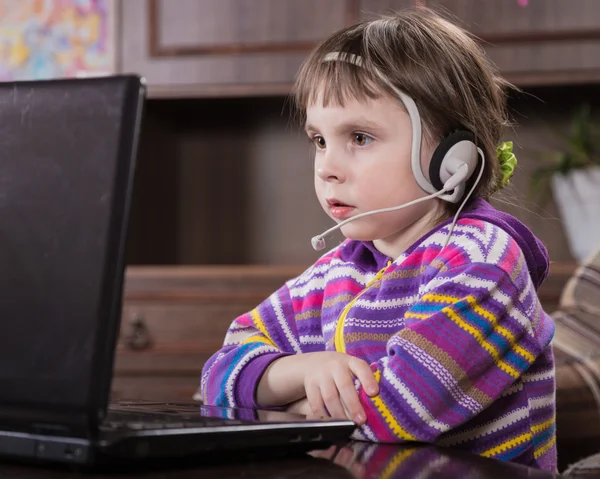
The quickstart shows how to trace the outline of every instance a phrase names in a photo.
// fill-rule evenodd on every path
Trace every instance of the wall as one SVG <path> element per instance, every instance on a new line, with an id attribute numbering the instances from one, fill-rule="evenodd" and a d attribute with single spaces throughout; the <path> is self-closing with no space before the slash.
<path id="1" fill-rule="evenodd" d="M 303 265 L 311 263 L 318 255 L 310 246 L 310 238 L 332 225 L 318 205 L 313 192 L 310 148 L 307 138 L 292 116 L 285 96 L 274 97 L 180 100 L 149 100 L 146 112 L 130 239 L 130 264 L 270 264 Z M 547 204 L 539 205 L 528 195 L 531 172 L 538 164 L 529 150 L 546 147 L 554 141 L 552 128 L 566 129 L 571 109 L 582 102 L 597 96 L 598 86 L 591 85 L 572 87 L 551 87 L 532 89 L 513 95 L 510 101 L 511 114 L 517 125 L 505 137 L 514 141 L 519 164 L 511 185 L 493 201 L 494 205 L 522 219 L 547 245 L 552 261 L 572 262 L 560 220 L 551 198 Z"/>

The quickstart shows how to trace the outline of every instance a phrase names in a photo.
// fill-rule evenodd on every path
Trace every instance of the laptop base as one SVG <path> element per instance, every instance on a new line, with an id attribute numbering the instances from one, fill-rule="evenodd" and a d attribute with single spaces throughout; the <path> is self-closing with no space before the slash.
<path id="1" fill-rule="evenodd" d="M 204 458 L 209 461 L 235 457 L 246 459 L 255 459 L 302 454 L 312 450 L 324 449 L 332 445 L 347 442 L 355 426 L 349 421 L 309 421 L 300 416 L 279 411 L 269 411 L 213 407 L 192 403 L 163 403 L 144 401 L 123 401 L 111 405 L 106 419 L 100 426 L 99 436 L 93 439 L 5 430 L 0 432 L 0 456 L 42 463 L 55 462 L 92 467 L 138 467 L 143 464 L 158 464 L 166 460 L 194 460 Z"/>

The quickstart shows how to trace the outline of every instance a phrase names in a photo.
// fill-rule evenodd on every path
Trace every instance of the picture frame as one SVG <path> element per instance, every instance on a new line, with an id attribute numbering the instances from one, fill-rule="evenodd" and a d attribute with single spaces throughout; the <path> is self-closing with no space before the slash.
<path id="1" fill-rule="evenodd" d="M 116 4 L 118 0 L 0 0 L 0 81 L 32 80 L 106 75 L 115 73 L 117 69 L 116 41 L 117 19 Z"/>

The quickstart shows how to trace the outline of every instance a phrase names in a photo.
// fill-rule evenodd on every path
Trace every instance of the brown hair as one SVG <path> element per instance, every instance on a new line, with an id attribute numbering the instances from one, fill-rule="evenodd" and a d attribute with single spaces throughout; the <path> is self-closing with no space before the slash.
<path id="1" fill-rule="evenodd" d="M 506 89 L 511 85 L 500 77 L 495 67 L 487 58 L 482 48 L 469 33 L 427 8 L 406 10 L 376 20 L 363 22 L 339 30 L 317 46 L 304 62 L 297 77 L 294 89 L 295 105 L 303 116 L 307 107 L 315 102 L 320 91 L 324 92 L 323 101 L 325 105 L 332 102 L 343 106 L 346 99 L 351 97 L 359 99 L 378 98 L 385 92 L 393 96 L 398 97 L 375 73 L 375 67 L 396 87 L 412 97 L 419 109 L 426 138 L 436 144 L 445 136 L 458 129 L 465 129 L 474 133 L 478 145 L 486 156 L 486 167 L 474 195 L 487 198 L 500 188 L 501 176 L 496 150 L 507 122 L 506 103 Z M 325 56 L 332 52 L 359 55 L 362 59 L 362 66 L 358 67 L 347 61 L 323 61 Z"/>

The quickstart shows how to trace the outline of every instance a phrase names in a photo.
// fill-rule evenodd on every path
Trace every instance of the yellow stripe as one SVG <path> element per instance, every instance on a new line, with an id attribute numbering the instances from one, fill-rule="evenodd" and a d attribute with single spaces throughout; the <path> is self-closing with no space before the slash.
<path id="1" fill-rule="evenodd" d="M 535 361 L 535 357 L 527 350 L 520 345 L 516 344 L 516 340 L 510 331 L 502 326 L 497 326 L 496 328 L 498 332 L 508 339 L 511 347 L 515 352 L 525 358 L 529 363 L 533 363 Z"/>
<path id="2" fill-rule="evenodd" d="M 474 296 L 470 295 L 465 298 L 465 299 L 475 312 L 491 323 L 499 333 L 508 339 L 511 346 L 516 352 L 525 358 L 531 363 L 535 361 L 535 357 L 528 351 L 521 346 L 516 344 L 516 340 L 513 334 L 506 328 L 497 324 L 497 318 L 491 313 L 478 304 L 477 300 Z M 423 296 L 423 301 L 428 301 L 446 304 L 453 304 L 462 300 L 461 298 L 445 295 L 441 295 L 432 293 Z M 419 319 L 427 319 L 429 315 L 421 313 L 409 313 L 404 316 Z"/>
<path id="3" fill-rule="evenodd" d="M 556 437 L 554 434 L 549 441 L 544 445 L 538 449 L 537 448 L 534 452 L 534 457 L 537 459 L 547 452 L 547 451 L 553 447 L 556 442 Z"/>
<path id="4" fill-rule="evenodd" d="M 465 322 L 449 307 L 445 307 L 442 311 L 461 328 L 466 331 L 474 337 L 479 345 L 489 353 L 495 361 L 496 366 L 500 367 L 504 371 L 516 379 L 520 375 L 518 371 L 504 361 L 500 359 L 500 354 L 482 335 L 476 328 Z"/>
<path id="5" fill-rule="evenodd" d="M 413 455 L 419 448 L 411 448 L 409 449 L 404 449 L 396 453 L 379 477 L 379 479 L 388 479 L 394 476 L 400 466 L 404 462 Z"/>
<path id="6" fill-rule="evenodd" d="M 257 342 L 267 344 L 276 347 L 274 343 L 268 338 L 263 337 L 265 336 L 254 335 L 250 337 L 244 340 L 243 340 L 241 344 L 245 344 Z"/>
<path id="7" fill-rule="evenodd" d="M 392 261 L 389 261 L 387 266 L 383 268 L 376 274 L 375 278 L 368 283 L 365 288 L 350 301 L 343 310 L 338 319 L 334 336 L 334 340 L 335 350 L 342 353 L 346 353 L 346 347 L 343 340 L 343 328 L 345 320 L 349 311 L 358 299 L 375 283 L 381 278 L 384 272 L 390 265 Z"/>
<path id="8" fill-rule="evenodd" d="M 531 427 L 531 431 L 536 434 L 548 428 L 554 424 L 555 420 L 555 416 L 554 414 L 551 418 L 544 422 L 539 424 L 536 424 Z"/>
<path id="9" fill-rule="evenodd" d="M 507 339 L 510 346 L 516 353 L 522 356 L 532 364 L 535 360 L 535 356 L 520 345 L 516 344 L 517 340 L 511 332 L 503 326 L 498 325 L 498 318 L 477 303 L 477 299 L 470 294 L 466 299 L 476 313 L 489 321 L 499 333 Z"/>
<path id="10" fill-rule="evenodd" d="M 478 304 L 477 300 L 474 296 L 470 295 L 464 298 L 474 311 L 474 312 L 490 322 L 497 332 L 507 339 L 512 350 L 526 359 L 530 363 L 535 362 L 535 356 L 520 345 L 516 344 L 516 339 L 512 333 L 506 328 L 497 324 L 498 320 L 494 315 Z M 455 304 L 463 299 L 453 296 L 430 293 L 423 296 L 422 301 L 426 301 L 445 304 Z M 419 313 L 407 313 L 406 316 L 421 319 L 425 319 L 429 316 Z"/>
<path id="11" fill-rule="evenodd" d="M 497 318 L 491 313 L 485 309 L 479 304 L 477 300 L 473 295 L 466 296 L 466 301 L 471 305 L 476 312 L 493 324 L 497 323 Z"/>
<path id="12" fill-rule="evenodd" d="M 489 449 L 481 453 L 482 456 L 487 457 L 492 457 L 500 453 L 510 449 L 526 441 L 530 441 L 532 437 L 530 433 L 528 432 L 522 434 L 499 445 Z"/>
<path id="13" fill-rule="evenodd" d="M 257 307 L 251 311 L 250 315 L 256 327 L 272 345 L 275 345 L 266 328 Z"/>
<path id="14" fill-rule="evenodd" d="M 452 296 L 448 295 L 443 295 L 435 293 L 429 293 L 424 295 L 422 299 L 423 302 L 427 301 L 437 303 L 449 304 L 453 304 L 461 300 L 462 298 Z"/>
<path id="15" fill-rule="evenodd" d="M 386 422 L 393 432 L 398 438 L 403 439 L 410 441 L 414 441 L 417 439 L 412 435 L 404 430 L 394 417 L 382 400 L 379 395 L 378 395 L 371 398 L 374 404 L 383 417 Z M 381 379 L 381 374 L 378 369 L 374 374 L 375 379 L 379 383 Z"/>
<path id="16" fill-rule="evenodd" d="M 345 353 L 346 349 L 345 344 L 343 340 L 343 325 L 349 310 L 358 298 L 360 294 L 352 300 L 348 304 L 341 313 L 337 323 L 334 338 L 335 351 Z"/>
<path id="17" fill-rule="evenodd" d="M 472 307 L 475 312 L 490 322 L 501 335 L 508 339 L 511 348 L 531 363 L 535 362 L 535 357 L 528 351 L 516 343 L 516 339 L 512 333 L 506 328 L 497 324 L 498 318 L 478 304 L 477 300 L 474 296 L 470 295 L 466 299 L 467 301 Z"/>

